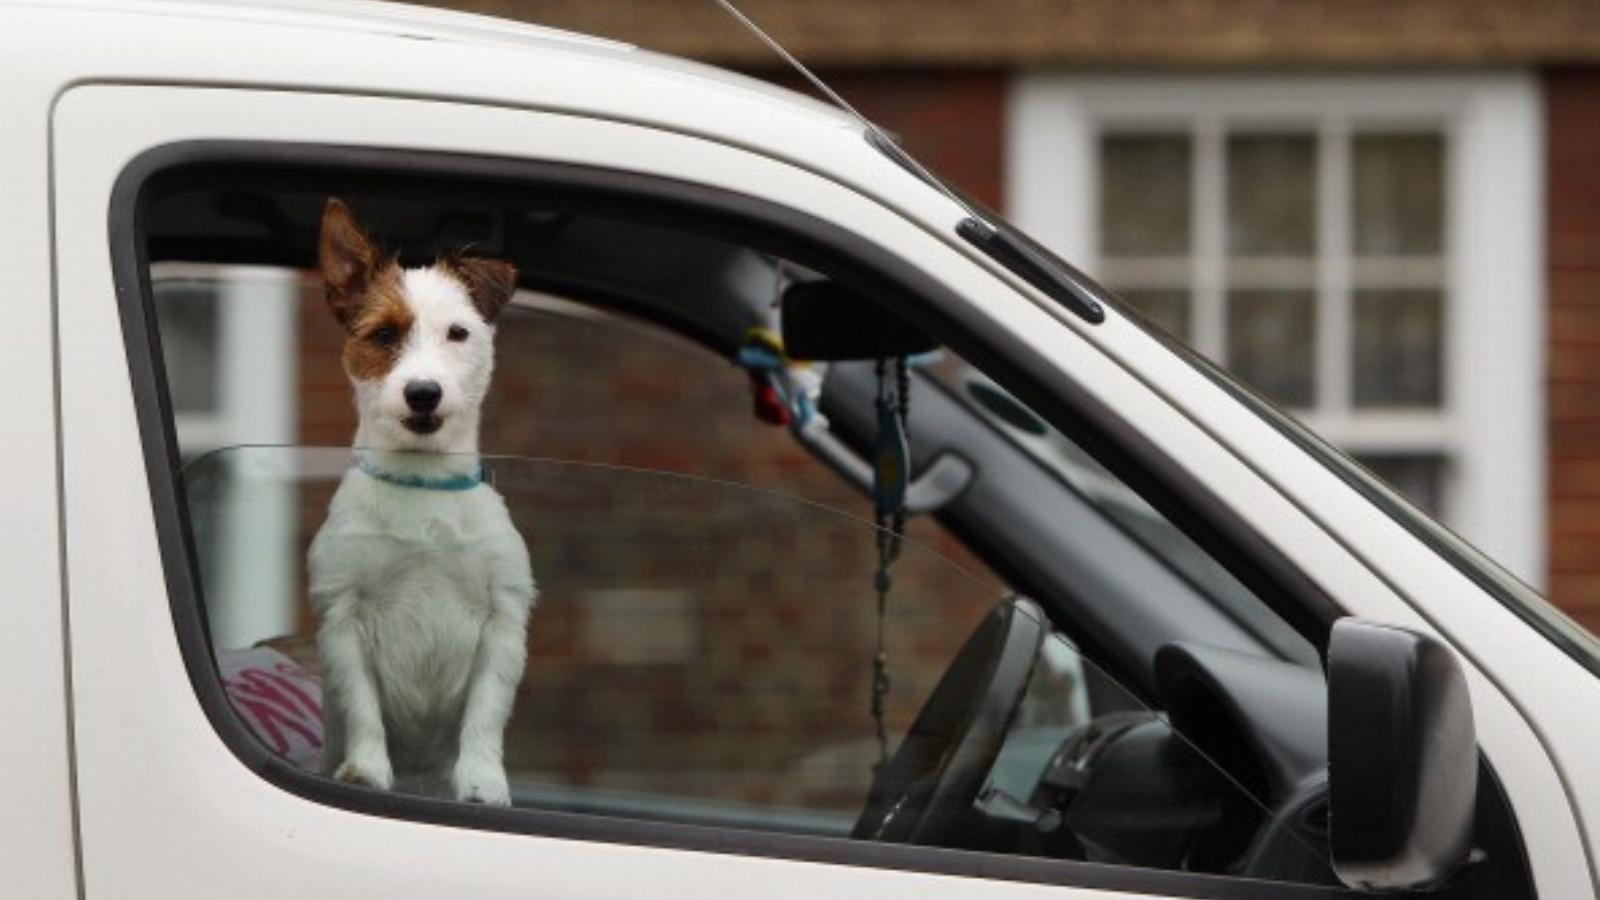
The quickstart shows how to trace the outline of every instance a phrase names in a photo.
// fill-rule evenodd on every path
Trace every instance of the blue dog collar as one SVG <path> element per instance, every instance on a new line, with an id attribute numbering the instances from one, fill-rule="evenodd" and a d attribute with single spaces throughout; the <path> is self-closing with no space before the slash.
<path id="1" fill-rule="evenodd" d="M 469 490 L 486 481 L 486 470 L 481 466 L 475 474 L 460 474 L 442 478 L 431 478 L 419 475 L 399 474 L 385 471 L 372 464 L 367 458 L 363 457 L 358 460 L 359 469 L 372 478 L 391 484 L 404 487 L 438 491 L 455 492 Z"/>

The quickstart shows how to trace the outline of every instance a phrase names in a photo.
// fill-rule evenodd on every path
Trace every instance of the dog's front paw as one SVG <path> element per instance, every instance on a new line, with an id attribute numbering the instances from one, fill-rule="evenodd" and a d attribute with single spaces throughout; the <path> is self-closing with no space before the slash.
<path id="1" fill-rule="evenodd" d="M 509 786 L 503 765 L 496 761 L 464 757 L 457 761 L 454 772 L 454 783 L 457 800 L 500 806 L 510 806 Z"/>
<path id="2" fill-rule="evenodd" d="M 387 790 L 392 787 L 393 779 L 391 764 L 386 753 L 379 751 L 366 752 L 352 751 L 332 775 L 335 780 L 382 790 Z"/>

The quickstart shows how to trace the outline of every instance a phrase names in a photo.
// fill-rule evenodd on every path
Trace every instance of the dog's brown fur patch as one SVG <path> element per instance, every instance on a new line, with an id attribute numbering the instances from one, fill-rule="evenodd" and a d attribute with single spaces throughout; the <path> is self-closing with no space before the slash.
<path id="1" fill-rule="evenodd" d="M 453 277 L 465 287 L 475 307 L 487 322 L 493 323 L 501 310 L 511 298 L 517 287 L 517 271 L 513 264 L 505 261 L 469 256 L 459 253 L 441 255 L 435 264 L 438 269 Z"/>
<path id="2" fill-rule="evenodd" d="M 327 302 L 337 321 L 344 326 L 347 335 L 342 356 L 346 372 L 357 381 L 383 378 L 396 364 L 415 317 L 405 300 L 400 269 L 394 257 L 383 258 L 380 251 L 356 222 L 349 208 L 340 199 L 329 197 L 325 204 L 319 239 L 319 267 L 323 276 Z"/>
<path id="3" fill-rule="evenodd" d="M 350 377 L 359 380 L 370 380 L 385 377 L 398 360 L 407 336 L 415 321 L 414 314 L 405 301 L 398 264 L 391 261 L 381 267 L 351 305 L 353 311 L 347 322 L 347 337 L 342 354 L 344 366 Z"/>

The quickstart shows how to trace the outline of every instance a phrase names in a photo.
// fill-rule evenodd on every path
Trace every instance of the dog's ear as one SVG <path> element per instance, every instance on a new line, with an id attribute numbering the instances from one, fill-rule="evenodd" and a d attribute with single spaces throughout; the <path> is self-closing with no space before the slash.
<path id="1" fill-rule="evenodd" d="M 325 284 L 326 299 L 336 319 L 343 325 L 348 325 L 360 301 L 360 295 L 371 282 L 379 264 L 378 250 L 357 224 L 349 208 L 340 199 L 331 197 L 326 201 L 321 222 L 319 245 L 319 265 Z"/>
<path id="2" fill-rule="evenodd" d="M 439 265 L 465 285 L 474 305 L 487 322 L 493 323 L 501 310 L 510 299 L 517 286 L 517 272 L 514 265 L 504 261 L 453 254 L 448 254 L 440 258 Z"/>

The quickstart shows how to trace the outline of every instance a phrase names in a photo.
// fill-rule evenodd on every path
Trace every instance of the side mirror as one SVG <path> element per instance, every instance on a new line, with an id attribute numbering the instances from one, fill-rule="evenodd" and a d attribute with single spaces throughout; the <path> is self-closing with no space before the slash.
<path id="1" fill-rule="evenodd" d="M 1452 652 L 1442 642 L 1417 632 L 1347 617 L 1333 624 L 1328 653 L 1329 836 L 1333 869 L 1346 887 L 1375 891 L 1401 891 L 1437 886 L 1465 864 L 1471 851 L 1478 776 L 1478 755 L 1470 700 L 1464 676 Z"/>

